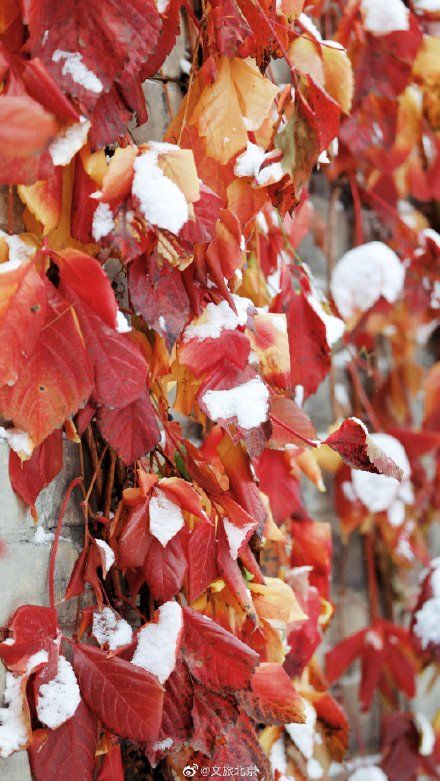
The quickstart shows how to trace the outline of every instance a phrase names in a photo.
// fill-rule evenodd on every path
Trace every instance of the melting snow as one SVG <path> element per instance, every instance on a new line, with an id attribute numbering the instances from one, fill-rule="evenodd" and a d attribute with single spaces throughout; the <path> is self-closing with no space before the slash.
<path id="1" fill-rule="evenodd" d="M 208 390 L 203 394 L 202 399 L 207 408 L 210 419 L 216 421 L 221 419 L 226 420 L 235 417 L 239 426 L 244 429 L 250 429 L 258 426 L 267 420 L 269 403 L 269 390 L 260 377 L 256 377 L 243 384 L 227 390 Z"/>
<path id="2" fill-rule="evenodd" d="M 164 751 L 171 747 L 173 744 L 173 739 L 169 738 L 165 738 L 164 740 L 154 742 L 153 747 L 152 747 L 154 751 Z"/>
<path id="3" fill-rule="evenodd" d="M 166 176 L 158 165 L 159 154 L 162 150 L 162 144 L 160 149 L 156 148 L 144 152 L 134 160 L 134 176 L 132 188 L 133 193 L 139 201 L 141 211 L 150 224 L 177 234 L 189 218 L 188 205 L 184 195 L 175 182 Z"/>
<path id="4" fill-rule="evenodd" d="M 352 482 L 354 493 L 371 512 L 379 512 L 390 509 L 396 500 L 406 498 L 407 485 L 410 474 L 410 465 L 405 451 L 401 443 L 395 438 L 387 434 L 379 433 L 375 433 L 368 435 L 374 444 L 381 448 L 403 471 L 404 477 L 401 485 L 396 479 L 382 475 L 352 469 Z M 391 518 L 394 512 L 391 508 Z"/>
<path id="5" fill-rule="evenodd" d="M 81 700 L 80 691 L 74 671 L 70 663 L 61 655 L 58 660 L 58 668 L 56 677 L 48 683 L 40 686 L 38 694 L 38 700 L 36 708 L 39 720 L 49 728 L 54 729 L 60 726 L 73 716 Z"/>
<path id="6" fill-rule="evenodd" d="M 344 319 L 349 319 L 360 312 L 367 312 L 382 296 L 390 303 L 395 302 L 401 294 L 404 280 L 404 268 L 395 252 L 382 242 L 374 241 L 354 248 L 343 255 L 336 265 L 332 275 L 331 284 L 331 291 L 338 310 Z"/>
<path id="7" fill-rule="evenodd" d="M 271 159 L 274 155 L 273 151 L 266 153 L 263 148 L 249 141 L 248 140 L 246 150 L 237 157 L 234 169 L 235 174 L 240 177 L 248 177 L 253 176 L 261 187 L 267 184 L 269 180 L 278 181 L 283 177 L 284 173 L 279 162 L 275 162 L 261 169 L 263 163 Z"/>
<path id="8" fill-rule="evenodd" d="M 251 300 L 234 294 L 233 299 L 238 313 L 236 314 L 225 299 L 218 304 L 211 302 L 207 305 L 201 316 L 187 326 L 184 332 L 184 341 L 196 338 L 201 340 L 209 338 L 215 339 L 220 337 L 223 330 L 235 330 L 238 326 L 242 326 L 246 324 L 248 317 L 248 310 L 254 306 Z"/>
<path id="9" fill-rule="evenodd" d="M 273 771 L 279 771 L 279 773 L 284 774 L 287 772 L 287 762 L 285 746 L 285 741 L 283 733 L 273 744 L 270 751 L 269 760 Z"/>
<path id="10" fill-rule="evenodd" d="M 49 146 L 49 152 L 52 158 L 54 166 L 65 166 L 72 160 L 74 156 L 82 147 L 86 143 L 87 135 L 91 125 L 90 121 L 81 116 L 80 122 L 70 125 L 58 134 Z"/>
<path id="11" fill-rule="evenodd" d="M 180 642 L 180 637 L 183 626 L 183 616 L 181 606 L 176 602 L 169 601 L 163 604 L 159 609 L 159 619 L 157 623 L 151 623 L 143 627 L 137 636 L 138 644 L 132 659 L 132 663 L 150 672 L 156 676 L 161 684 L 164 684 L 174 669 Z"/>
<path id="12" fill-rule="evenodd" d="M 108 203 L 99 203 L 93 215 L 92 230 L 92 234 L 95 241 L 97 242 L 102 238 L 106 236 L 114 229 L 115 225 L 112 212 Z"/>
<path id="13" fill-rule="evenodd" d="M 3 759 L 7 757 L 24 746 L 27 741 L 27 730 L 25 720 L 23 714 L 23 695 L 21 686 L 23 678 L 22 676 L 15 677 L 12 673 L 6 672 L 6 683 L 4 693 L 4 700 L 6 707 L 0 708 L 0 755 Z"/>
<path id="14" fill-rule="evenodd" d="M 119 617 L 108 607 L 104 607 L 101 613 L 97 612 L 93 613 L 93 622 L 92 633 L 101 646 L 107 645 L 110 650 L 115 650 L 121 646 L 128 645 L 131 641 L 133 632 L 131 627 L 126 620 Z"/>
<path id="15" fill-rule="evenodd" d="M 35 544 L 47 544 L 52 542 L 54 538 L 54 533 L 45 531 L 44 527 L 42 525 L 38 525 L 35 531 L 34 540 Z"/>
<path id="16" fill-rule="evenodd" d="M 414 714 L 413 720 L 419 733 L 420 738 L 419 753 L 423 756 L 429 756 L 432 752 L 434 748 L 436 740 L 436 736 L 431 723 L 425 715 L 419 711 Z"/>
<path id="17" fill-rule="evenodd" d="M 368 766 L 360 767 L 355 770 L 355 772 L 350 775 L 348 781 L 387 781 L 387 777 L 380 767 L 373 765 Z"/>
<path id="18" fill-rule="evenodd" d="M 184 525 L 184 519 L 181 508 L 169 499 L 160 489 L 156 489 L 149 503 L 150 533 L 159 540 L 164 548 L 167 544 Z"/>
<path id="19" fill-rule="evenodd" d="M 364 19 L 364 28 L 371 33 L 379 35 L 384 35 L 396 31 L 409 29 L 409 11 L 401 0 L 361 0 L 361 8 Z"/>

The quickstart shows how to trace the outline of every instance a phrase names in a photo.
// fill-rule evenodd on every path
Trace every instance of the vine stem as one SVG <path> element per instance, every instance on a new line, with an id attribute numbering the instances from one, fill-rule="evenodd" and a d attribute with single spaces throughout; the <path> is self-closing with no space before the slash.
<path id="1" fill-rule="evenodd" d="M 367 566 L 367 572 L 368 588 L 370 615 L 370 619 L 373 624 L 380 616 L 377 580 L 375 566 L 375 542 L 374 531 L 370 530 L 365 536 L 365 551 Z"/>
<path id="2" fill-rule="evenodd" d="M 80 476 L 73 479 L 69 485 L 64 498 L 59 514 L 53 543 L 51 549 L 49 563 L 49 591 L 50 607 L 55 611 L 55 570 L 56 558 L 64 515 L 71 495 L 74 488 L 82 482 L 82 477 Z"/>
<path id="3" fill-rule="evenodd" d="M 350 171 L 348 175 L 351 189 L 355 219 L 355 241 L 356 245 L 360 245 L 364 243 L 362 211 L 359 189 L 355 173 Z"/>

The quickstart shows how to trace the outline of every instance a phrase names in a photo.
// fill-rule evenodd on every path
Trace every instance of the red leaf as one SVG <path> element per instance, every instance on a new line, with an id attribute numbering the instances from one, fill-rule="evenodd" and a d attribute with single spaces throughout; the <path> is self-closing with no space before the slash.
<path id="1" fill-rule="evenodd" d="M 0 304 L 0 335 L 2 346 L 0 358 L 0 385 L 15 383 L 19 374 L 32 354 L 45 320 L 46 310 L 46 289 L 32 262 L 10 271 L 3 270 L 1 281 Z"/>
<path id="2" fill-rule="evenodd" d="M 63 465 L 62 429 L 55 429 L 34 451 L 28 460 L 22 461 L 12 449 L 9 455 L 9 475 L 13 489 L 27 505 L 32 506 L 41 490 L 51 482 L 61 469 Z"/>
<path id="3" fill-rule="evenodd" d="M 58 728 L 54 730 L 48 730 L 44 743 L 37 739 L 32 743 L 28 750 L 30 765 L 35 781 L 93 781 L 95 756 L 98 733 L 98 724 L 96 719 L 82 700 L 74 715 Z"/>
<path id="4" fill-rule="evenodd" d="M 25 670 L 27 660 L 56 636 L 58 628 L 56 611 L 46 607 L 40 607 L 36 605 L 25 605 L 18 608 L 9 624 L 9 632 L 13 634 L 13 644 L 0 643 L 0 656 L 10 669 Z"/>
<path id="5" fill-rule="evenodd" d="M 149 326 L 165 337 L 169 347 L 173 344 L 181 332 L 189 315 L 189 304 L 188 297 L 182 282 L 181 273 L 167 264 L 160 266 L 154 252 L 146 264 L 144 257 L 140 256 L 131 263 L 129 269 L 129 284 L 130 294 L 136 313 L 141 315 Z"/>
<path id="6" fill-rule="evenodd" d="M 124 781 L 124 770 L 122 762 L 121 749 L 119 743 L 114 743 L 110 740 L 107 740 L 107 753 L 104 757 L 104 761 L 97 777 L 96 781 Z"/>
<path id="7" fill-rule="evenodd" d="M 192 674 L 198 681 L 215 690 L 220 691 L 243 689 L 247 687 L 254 669 L 258 662 L 258 655 L 251 649 L 227 631 L 213 621 L 190 608 L 184 608 L 184 633 L 182 643 L 182 652 Z"/>
<path id="8" fill-rule="evenodd" d="M 241 713 L 236 723 L 232 723 L 225 735 L 219 735 L 214 748 L 212 759 L 204 761 L 209 767 L 218 766 L 222 767 L 232 766 L 244 768 L 251 768 L 250 772 L 256 777 L 263 779 L 271 779 L 272 773 L 268 759 L 260 745 L 256 731 L 250 720 L 245 714 Z"/>
<path id="9" fill-rule="evenodd" d="M 248 37 L 252 35 L 252 31 L 234 0 L 215 0 L 211 3 L 216 45 L 219 52 L 224 55 L 230 57 L 236 56 L 238 47 L 243 44 Z"/>
<path id="10" fill-rule="evenodd" d="M 188 531 L 185 526 L 163 547 L 159 540 L 151 536 L 143 568 L 146 582 L 154 599 L 163 602 L 171 599 L 181 588 L 187 568 L 186 550 Z"/>
<path id="11" fill-rule="evenodd" d="M 178 657 L 175 668 L 165 683 L 165 688 L 162 723 L 158 739 L 159 743 L 169 738 L 173 741 L 171 751 L 178 751 L 185 743 L 189 742 L 193 727 L 191 717 L 193 697 L 193 683 L 185 663 Z M 155 765 L 158 756 L 162 756 L 164 752 L 160 750 L 154 750 L 148 753 Z"/>
<path id="12" fill-rule="evenodd" d="M 200 199 L 193 204 L 195 221 L 189 220 L 183 227 L 180 233 L 181 238 L 192 243 L 199 242 L 207 242 L 211 241 L 214 235 L 216 222 L 223 204 L 223 199 L 220 197 L 202 182 L 200 182 Z"/>
<path id="13" fill-rule="evenodd" d="M 258 666 L 251 680 L 251 691 L 240 693 L 240 702 L 248 715 L 256 721 L 272 725 L 280 725 L 293 722 L 303 723 L 305 719 L 303 701 L 293 685 L 289 677 L 281 665 L 277 663 L 265 663 Z"/>
<path id="14" fill-rule="evenodd" d="M 241 570 L 237 562 L 231 555 L 229 542 L 226 535 L 223 519 L 220 519 L 218 523 L 217 558 L 217 564 L 219 573 L 224 580 L 244 612 L 250 616 L 254 616 L 254 607 L 244 578 Z"/>
<path id="15" fill-rule="evenodd" d="M 103 407 L 98 411 L 98 422 L 101 433 L 122 459 L 126 465 L 129 465 L 152 449 L 158 442 L 160 438 L 160 432 L 154 410 L 147 393 L 142 391 L 141 396 L 130 404 L 122 408 L 114 409 Z"/>
<path id="16" fill-rule="evenodd" d="M 260 488 L 269 498 L 274 518 L 277 523 L 281 523 L 291 514 L 301 507 L 300 486 L 296 471 L 293 469 L 287 452 L 266 449 L 257 460 L 255 466 L 260 483 Z"/>
<path id="17" fill-rule="evenodd" d="M 161 24 L 156 5 L 150 0 L 128 0 L 123 7 L 115 0 L 67 0 L 62 7 L 47 0 L 40 2 L 33 0 L 24 0 L 24 16 L 29 32 L 27 48 L 33 56 L 41 59 L 62 89 L 77 98 L 89 109 L 94 105 L 102 92 L 107 92 L 127 64 L 133 74 L 155 49 Z M 63 53 L 81 53 L 80 63 L 96 76 L 89 87 L 72 77 L 73 67 L 68 67 L 69 60 L 65 57 L 53 56 L 57 49 Z M 49 36 L 44 35 L 48 28 L 51 32 Z"/>
<path id="18" fill-rule="evenodd" d="M 61 283 L 80 297 L 83 302 L 105 323 L 111 328 L 115 329 L 118 309 L 111 283 L 97 260 L 82 252 L 68 248 L 55 258 L 60 270 Z"/>
<path id="19" fill-rule="evenodd" d="M 323 442 L 339 453 L 345 462 L 353 468 L 402 480 L 403 472 L 401 468 L 377 446 L 369 436 L 365 425 L 356 418 L 349 418 L 342 423 L 340 427 Z"/>
<path id="20" fill-rule="evenodd" d="M 147 365 L 137 346 L 133 344 L 127 334 L 122 334 L 109 326 L 72 290 L 62 286 L 67 298 L 74 304 L 85 340 L 87 351 L 94 364 L 96 395 L 98 402 L 104 405 L 117 408 L 124 407 L 139 398 L 145 387 Z"/>
<path id="21" fill-rule="evenodd" d="M 291 378 L 292 386 L 303 386 L 305 398 L 314 392 L 327 374 L 330 368 L 330 353 L 326 337 L 326 330 L 324 322 L 311 306 L 303 292 L 292 292 L 289 297 L 287 316 L 288 323 L 289 346 L 291 361 Z"/>
<path id="22" fill-rule="evenodd" d="M 106 653 L 94 648 L 76 645 L 73 664 L 79 683 L 82 695 L 91 709 L 101 720 L 107 728 L 125 738 L 147 742 L 157 740 L 162 716 L 163 690 L 155 677 L 144 670 L 118 657 L 108 659 Z"/>
<path id="23" fill-rule="evenodd" d="M 229 727 L 236 722 L 238 715 L 238 710 L 234 701 L 209 690 L 198 684 L 194 685 L 194 700 L 191 714 L 194 726 L 194 732 L 191 743 L 194 749 L 211 757 L 216 739 L 225 734 Z"/>
<path id="24" fill-rule="evenodd" d="M 196 525 L 190 537 L 188 545 L 188 596 L 190 604 L 197 599 L 216 578 L 217 574 L 215 555 L 215 528 L 210 522 L 203 522 Z"/>
<path id="25" fill-rule="evenodd" d="M 24 95 L 1 95 L 0 100 L 0 144 L 3 156 L 14 159 L 17 155 L 23 158 L 33 156 L 47 148 L 50 142 L 56 135 L 58 128 L 55 118 L 50 114 L 38 103 L 28 96 Z"/>
<path id="26" fill-rule="evenodd" d="M 275 448 L 281 448 L 287 444 L 295 444 L 301 447 L 304 443 L 317 442 L 317 435 L 314 426 L 308 415 L 293 400 L 286 397 L 278 396 L 272 396 L 271 403 L 270 419 L 272 424 L 272 433 L 270 441 L 270 445 Z"/>
<path id="27" fill-rule="evenodd" d="M 130 513 L 125 523 L 119 542 L 118 566 L 122 568 L 129 567 L 141 567 L 144 563 L 150 540 L 150 535 L 148 529 L 148 504 L 146 502 L 135 507 Z"/>
<path id="28" fill-rule="evenodd" d="M 76 412 L 88 399 L 92 386 L 88 359 L 76 320 L 69 304 L 46 279 L 46 287 L 48 298 L 46 322 L 33 352 L 20 374 L 14 386 L 0 388 L 0 406 L 3 416 L 13 420 L 16 426 L 28 432 L 36 445 L 40 444 L 53 430 L 61 425 L 67 417 Z"/>

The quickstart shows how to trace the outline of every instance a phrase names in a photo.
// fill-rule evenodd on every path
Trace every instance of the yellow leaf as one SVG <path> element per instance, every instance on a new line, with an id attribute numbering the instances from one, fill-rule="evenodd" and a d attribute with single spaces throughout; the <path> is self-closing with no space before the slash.
<path id="1" fill-rule="evenodd" d="M 324 67 L 325 80 L 324 85 L 327 92 L 340 106 L 343 112 L 349 113 L 351 108 L 354 88 L 354 82 L 351 62 L 345 50 L 324 45 L 322 45 L 322 52 Z"/>

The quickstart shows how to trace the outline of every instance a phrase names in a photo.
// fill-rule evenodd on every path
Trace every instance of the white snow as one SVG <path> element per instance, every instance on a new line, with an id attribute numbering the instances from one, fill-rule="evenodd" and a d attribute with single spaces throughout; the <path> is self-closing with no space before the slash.
<path id="1" fill-rule="evenodd" d="M 367 631 L 365 635 L 365 641 L 367 645 L 371 645 L 376 651 L 381 651 L 383 648 L 383 642 L 381 636 L 376 630 L 372 629 Z"/>
<path id="2" fill-rule="evenodd" d="M 401 0 L 361 0 L 361 9 L 364 20 L 364 29 L 376 35 L 384 35 L 396 31 L 409 30 L 409 11 Z"/>
<path id="3" fill-rule="evenodd" d="M 52 60 L 57 63 L 63 61 L 62 70 L 62 75 L 69 75 L 73 81 L 88 90 L 98 94 L 102 92 L 103 84 L 99 78 L 87 67 L 83 61 L 83 56 L 78 52 L 70 52 L 56 49 L 52 56 Z"/>
<path id="4" fill-rule="evenodd" d="M 144 152 L 134 160 L 134 176 L 132 188 L 133 195 L 138 199 L 141 211 L 150 224 L 177 234 L 189 218 L 189 209 L 184 195 L 175 182 L 165 175 L 158 165 L 160 151 L 155 148 Z"/>
<path id="5" fill-rule="evenodd" d="M 14 752 L 24 747 L 28 738 L 26 724 L 23 713 L 23 697 L 22 686 L 23 676 L 15 676 L 10 672 L 6 672 L 4 696 L 5 707 L 0 708 L 0 755 L 3 759 L 9 756 Z"/>
<path id="6" fill-rule="evenodd" d="M 238 527 L 231 522 L 228 518 L 224 517 L 223 522 L 229 546 L 230 554 L 233 560 L 237 559 L 239 550 L 249 530 L 255 526 L 253 522 L 242 527 Z"/>
<path id="7" fill-rule="evenodd" d="M 37 544 L 47 544 L 52 542 L 54 538 L 54 532 L 47 532 L 40 523 L 35 530 L 34 541 Z"/>
<path id="8" fill-rule="evenodd" d="M 129 333 L 132 329 L 132 328 L 124 314 L 118 309 L 116 317 L 116 330 L 120 333 Z"/>
<path id="9" fill-rule="evenodd" d="M 312 757 L 307 760 L 307 773 L 308 779 L 311 779 L 312 781 L 316 781 L 322 777 L 324 773 L 324 769 L 318 760 Z"/>
<path id="10" fill-rule="evenodd" d="M 83 147 L 86 142 L 88 132 L 92 123 L 84 117 L 81 117 L 79 122 L 73 124 L 61 131 L 49 145 L 49 152 L 55 166 L 65 166 L 71 161 L 76 153 Z"/>
<path id="11" fill-rule="evenodd" d="M 440 558 L 436 556 L 431 562 L 432 571 L 430 577 L 430 584 L 432 591 L 432 596 L 440 598 Z"/>
<path id="12" fill-rule="evenodd" d="M 13 428 L 9 429 L 6 429 L 0 425 L 0 439 L 5 439 L 8 443 L 12 450 L 26 458 L 32 454 L 34 446 L 31 438 L 28 433 L 22 430 Z"/>
<path id="13" fill-rule="evenodd" d="M 401 443 L 395 438 L 390 435 L 382 433 L 369 434 L 369 439 L 380 448 L 403 470 L 404 477 L 401 484 L 394 478 L 368 472 L 352 469 L 352 482 L 354 493 L 371 512 L 379 512 L 390 509 L 396 499 L 404 499 L 409 481 L 410 471 L 410 465 L 405 451 Z M 390 516 L 393 517 L 393 509 Z"/>
<path id="14" fill-rule="evenodd" d="M 269 760 L 274 773 L 276 769 L 280 773 L 285 774 L 287 771 L 287 760 L 285 746 L 285 741 L 283 733 L 273 744 L 270 751 Z"/>
<path id="15" fill-rule="evenodd" d="M 326 329 L 326 339 L 329 347 L 332 347 L 342 336 L 345 330 L 345 324 L 342 319 L 327 312 L 322 303 L 317 297 L 310 295 L 307 300 L 323 322 Z"/>
<path id="16" fill-rule="evenodd" d="M 164 684 L 174 669 L 180 645 L 180 639 L 183 626 L 183 615 L 181 607 L 177 602 L 170 601 L 163 604 L 159 609 L 159 619 L 157 623 L 149 623 L 140 630 L 137 638 L 138 644 L 132 659 L 132 663 L 150 672 L 156 676 L 161 684 Z"/>
<path id="17" fill-rule="evenodd" d="M 434 748 L 436 740 L 436 736 L 431 723 L 426 716 L 426 715 L 420 712 L 415 712 L 413 718 L 414 723 L 418 731 L 420 739 L 419 748 L 419 753 L 423 756 L 429 756 L 432 752 Z"/>
<path id="18" fill-rule="evenodd" d="M 315 736 L 315 728 L 317 716 L 315 709 L 306 699 L 303 702 L 306 720 L 303 724 L 294 723 L 286 724 L 285 728 L 297 748 L 303 755 L 305 759 L 310 759 L 313 755 L 313 751 Z"/>
<path id="19" fill-rule="evenodd" d="M 440 4 L 439 0 L 413 0 L 414 4 L 415 11 L 422 11 L 430 13 L 434 13 L 440 11 Z"/>
<path id="20" fill-rule="evenodd" d="M 45 725 L 52 729 L 55 729 L 63 724 L 74 715 L 81 699 L 80 692 L 76 677 L 72 666 L 63 655 L 58 658 L 58 667 L 56 677 L 48 683 L 40 686 L 38 693 L 38 698 L 36 708 L 39 720 Z"/>
<path id="21" fill-rule="evenodd" d="M 220 337 L 224 330 L 234 330 L 239 326 L 244 326 L 247 321 L 249 308 L 255 308 L 250 299 L 234 294 L 233 299 L 238 313 L 236 314 L 225 299 L 217 304 L 212 302 L 208 303 L 202 314 L 187 326 L 184 332 L 184 341 L 196 338 L 201 340 L 209 338 L 215 339 Z"/>
<path id="22" fill-rule="evenodd" d="M 102 238 L 106 236 L 114 229 L 115 225 L 113 215 L 108 203 L 99 203 L 93 215 L 92 228 L 92 234 L 95 241 L 97 242 Z"/>
<path id="23" fill-rule="evenodd" d="M 115 561 L 115 554 L 111 548 L 106 542 L 102 540 L 96 539 L 95 541 L 104 554 L 104 561 L 103 570 L 105 570 L 103 573 L 105 577 Z"/>
<path id="24" fill-rule="evenodd" d="M 153 747 L 152 747 L 154 751 L 164 751 L 171 747 L 173 744 L 173 739 L 171 738 L 165 738 L 164 740 L 154 742 Z"/>
<path id="25" fill-rule="evenodd" d="M 395 252 L 382 242 L 374 241 L 354 248 L 343 255 L 336 265 L 331 277 L 331 291 L 338 310 L 342 317 L 346 320 L 354 316 L 367 311 L 383 296 L 388 302 L 393 303 L 398 299 L 402 291 L 405 273 L 404 268 Z"/>
<path id="26" fill-rule="evenodd" d="M 36 247 L 25 243 L 18 235 L 10 235 L 1 230 L 0 231 L 0 237 L 5 241 L 8 246 L 9 252 L 8 262 L 0 263 L 0 275 L 16 270 L 31 257 L 35 254 Z"/>
<path id="27" fill-rule="evenodd" d="M 101 646 L 107 645 L 110 650 L 115 650 L 121 646 L 128 645 L 131 641 L 133 632 L 131 627 L 127 621 L 114 613 L 112 609 L 108 607 L 104 607 L 101 613 L 97 612 L 93 613 L 93 620 L 92 633 Z"/>
<path id="28" fill-rule="evenodd" d="M 387 777 L 380 767 L 373 765 L 368 766 L 360 767 L 355 770 L 355 772 L 350 775 L 348 781 L 387 781 Z"/>
<path id="29" fill-rule="evenodd" d="M 150 500 L 149 505 L 150 533 L 159 540 L 164 548 L 167 544 L 184 525 L 184 519 L 181 508 L 169 499 L 161 489 L 155 489 L 155 492 Z"/>
<path id="30" fill-rule="evenodd" d="M 256 377 L 243 384 L 227 390 L 208 390 L 203 394 L 202 399 L 207 408 L 209 416 L 213 421 L 226 420 L 235 417 L 239 426 L 244 429 L 250 429 L 258 426 L 267 420 L 269 403 L 269 390 L 261 378 Z"/>
<path id="31" fill-rule="evenodd" d="M 320 32 L 314 23 L 310 16 L 302 12 L 299 17 L 299 22 L 307 32 L 311 34 L 317 41 L 322 41 L 322 37 Z"/>
<path id="32" fill-rule="evenodd" d="M 414 633 L 419 639 L 424 650 L 432 643 L 436 645 L 440 644 L 440 597 L 433 597 L 425 602 L 415 615 Z"/>
<path id="33" fill-rule="evenodd" d="M 259 185 L 263 186 L 271 180 L 274 182 L 278 181 L 283 177 L 284 173 L 280 163 L 276 161 L 262 169 L 262 164 L 275 156 L 273 151 L 267 152 L 261 147 L 249 141 L 248 140 L 246 150 L 237 157 L 234 169 L 236 176 L 243 177 L 254 177 Z"/>
<path id="34" fill-rule="evenodd" d="M 164 13 L 168 7 L 169 3 L 170 0 L 157 0 L 157 7 L 160 14 Z"/>

